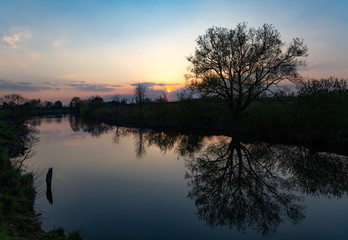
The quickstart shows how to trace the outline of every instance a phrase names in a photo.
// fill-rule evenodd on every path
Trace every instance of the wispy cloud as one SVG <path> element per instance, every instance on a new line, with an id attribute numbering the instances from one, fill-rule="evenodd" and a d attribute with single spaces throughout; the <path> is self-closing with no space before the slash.
<path id="1" fill-rule="evenodd" d="M 26 29 L 20 28 L 11 28 L 8 33 L 4 33 L 1 38 L 1 42 L 4 47 L 11 48 L 15 49 L 21 47 L 19 44 L 20 42 L 31 39 L 32 35 L 30 31 Z"/>
<path id="2" fill-rule="evenodd" d="M 58 40 L 57 40 L 52 43 L 52 45 L 54 48 L 58 48 L 65 44 L 67 41 L 67 39 L 63 38 Z"/>
<path id="3" fill-rule="evenodd" d="M 146 82 L 141 82 L 139 83 L 134 83 L 129 85 L 134 86 L 138 86 L 136 85 L 140 84 L 146 87 L 151 88 L 155 86 L 164 86 L 162 87 L 169 86 L 178 86 L 183 84 L 175 83 L 170 84 L 166 83 L 162 83 Z"/>
<path id="4" fill-rule="evenodd" d="M 58 79 L 62 79 L 72 81 L 77 81 L 81 82 L 87 80 L 87 81 L 91 81 L 95 79 L 99 79 L 100 76 L 99 76 L 95 74 L 90 74 L 78 73 L 76 74 L 68 74 L 57 76 Z"/>
<path id="5" fill-rule="evenodd" d="M 13 68 L 17 70 L 24 69 L 28 69 L 29 67 L 28 65 L 23 62 L 16 59 L 11 58 L 4 56 L 0 56 L 0 72 L 3 69 L 8 69 Z"/>
<path id="6" fill-rule="evenodd" d="M 10 67 L 10 63 L 9 65 L 8 61 L 5 61 L 7 60 L 3 57 L 1 57 L 0 60 L 0 68 L 2 66 L 7 68 Z"/>
<path id="7" fill-rule="evenodd" d="M 67 84 L 67 85 L 76 89 L 80 91 L 84 91 L 99 92 L 107 92 L 114 91 L 116 87 L 117 88 L 122 86 L 121 85 L 117 85 L 101 84 L 90 84 L 84 83 L 83 81 L 79 83 L 73 83 Z"/>
<path id="8" fill-rule="evenodd" d="M 34 83 L 28 82 L 19 82 L 1 79 L 0 80 L 0 89 L 2 90 L 21 91 L 31 91 L 50 90 L 58 90 L 61 88 L 47 86 L 47 84 Z"/>

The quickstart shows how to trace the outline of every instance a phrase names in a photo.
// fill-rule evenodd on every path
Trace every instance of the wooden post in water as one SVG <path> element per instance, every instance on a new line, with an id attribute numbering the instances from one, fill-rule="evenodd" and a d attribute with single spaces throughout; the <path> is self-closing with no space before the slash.
<path id="1" fill-rule="evenodd" d="M 52 177 L 53 169 L 51 168 L 50 167 L 46 175 L 46 196 L 50 204 L 53 204 L 53 198 L 51 186 L 52 181 Z"/>

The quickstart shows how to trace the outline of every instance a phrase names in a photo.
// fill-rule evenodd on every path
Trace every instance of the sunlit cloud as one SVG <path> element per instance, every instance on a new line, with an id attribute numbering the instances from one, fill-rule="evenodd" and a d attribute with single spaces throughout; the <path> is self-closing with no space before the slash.
<path id="1" fill-rule="evenodd" d="M 182 83 L 163 83 L 145 82 L 142 82 L 138 83 L 134 83 L 129 85 L 134 87 L 140 84 L 148 88 L 148 92 L 147 97 L 153 100 L 157 99 L 159 97 L 163 94 L 167 94 L 166 95 L 169 101 L 172 101 L 177 99 L 177 94 L 184 89 Z"/>
<path id="2" fill-rule="evenodd" d="M 19 35 L 17 34 L 15 34 L 10 36 L 6 35 L 2 37 L 2 41 L 5 47 L 13 48 L 17 48 L 20 46 L 16 45 L 17 43 L 20 39 Z"/>
<path id="3" fill-rule="evenodd" d="M 140 84 L 148 88 L 149 88 L 150 92 L 152 92 L 152 95 L 156 95 L 159 93 L 164 93 L 162 92 L 170 93 L 184 86 L 183 85 L 182 83 L 161 83 L 147 82 L 143 82 L 141 83 L 134 83 L 130 85 L 132 86 L 136 86 L 139 84 Z"/>
<path id="4" fill-rule="evenodd" d="M 16 49 L 22 46 L 18 45 L 20 42 L 31 39 L 32 35 L 30 31 L 26 29 L 18 28 L 11 28 L 8 33 L 3 34 L 3 35 L 1 38 L 1 42 L 4 47 Z"/>

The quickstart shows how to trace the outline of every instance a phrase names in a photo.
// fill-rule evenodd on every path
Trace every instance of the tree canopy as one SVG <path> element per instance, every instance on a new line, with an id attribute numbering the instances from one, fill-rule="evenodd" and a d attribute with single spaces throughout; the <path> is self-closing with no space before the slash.
<path id="1" fill-rule="evenodd" d="M 186 75 L 186 79 L 188 87 L 193 90 L 200 93 L 212 95 L 217 95 L 226 101 L 230 110 L 235 113 L 239 113 L 245 109 L 262 93 L 269 90 L 271 86 L 276 86 L 283 80 L 295 81 L 300 77 L 297 72 L 298 66 L 304 66 L 306 62 L 296 59 L 299 57 L 303 57 L 307 56 L 307 48 L 304 44 L 302 39 L 296 38 L 288 45 L 283 42 L 277 29 L 272 24 L 265 24 L 261 27 L 257 29 L 251 27 L 249 28 L 246 23 L 238 23 L 235 29 L 229 29 L 221 27 L 212 27 L 207 30 L 205 34 L 198 37 L 195 53 L 187 58 L 190 63 L 189 69 L 190 73 Z"/>
<path id="2" fill-rule="evenodd" d="M 25 98 L 18 94 L 7 94 L 9 95 L 5 95 L 1 97 L 0 98 L 0 103 L 2 104 L 6 103 L 7 104 L 11 107 L 12 107 L 24 104 L 29 100 Z"/>
<path id="3" fill-rule="evenodd" d="M 148 93 L 148 89 L 144 85 L 139 83 L 140 84 L 137 84 L 134 92 L 135 98 L 137 103 L 140 104 L 144 103 L 146 97 Z"/>

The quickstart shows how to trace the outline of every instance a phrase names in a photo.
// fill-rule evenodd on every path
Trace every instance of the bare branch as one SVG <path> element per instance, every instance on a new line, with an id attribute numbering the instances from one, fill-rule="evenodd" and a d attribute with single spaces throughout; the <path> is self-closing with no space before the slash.
<path id="1" fill-rule="evenodd" d="M 205 34 L 198 37 L 197 42 L 197 46 L 194 55 L 186 58 L 191 63 L 189 70 L 192 74 L 186 76 L 187 85 L 193 90 L 201 93 L 220 96 L 226 100 L 232 112 L 238 113 L 245 109 L 249 104 L 263 92 L 268 90 L 273 85 L 277 86 L 281 81 L 286 79 L 294 82 L 299 76 L 296 71 L 299 66 L 304 66 L 306 62 L 297 60 L 298 57 L 307 57 L 307 48 L 301 39 L 294 38 L 292 43 L 287 46 L 281 41 L 279 32 L 275 29 L 273 25 L 265 24 L 258 29 L 248 28 L 246 23 L 239 23 L 235 29 L 228 29 L 220 27 L 213 27 L 208 29 Z"/>

